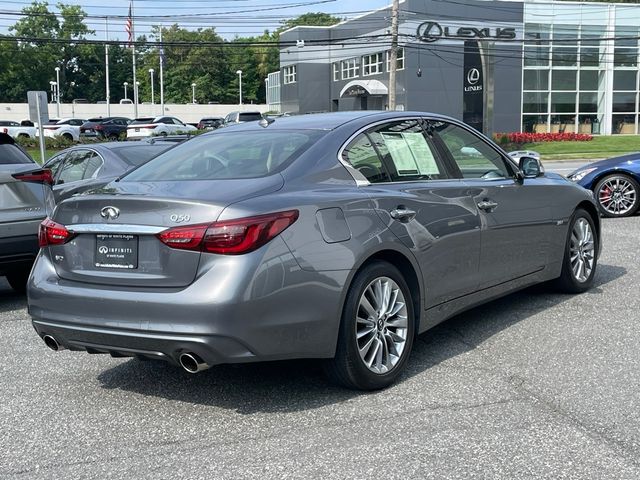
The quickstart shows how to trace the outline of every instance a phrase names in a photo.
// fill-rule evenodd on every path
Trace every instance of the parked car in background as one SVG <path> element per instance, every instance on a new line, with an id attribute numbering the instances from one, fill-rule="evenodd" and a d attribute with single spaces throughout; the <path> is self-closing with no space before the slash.
<path id="1" fill-rule="evenodd" d="M 589 163 L 568 175 L 569 179 L 586 188 L 593 191 L 600 213 L 606 217 L 627 217 L 635 214 L 640 209 L 640 152 Z"/>
<path id="2" fill-rule="evenodd" d="M 69 141 L 78 142 L 80 139 L 80 127 L 88 120 L 75 118 L 66 118 L 58 120 L 56 119 L 51 119 L 47 124 L 43 125 L 43 130 L 45 137 L 60 137 Z M 40 134 L 36 131 L 38 136 Z"/>
<path id="3" fill-rule="evenodd" d="M 236 111 L 228 113 L 224 120 L 224 125 L 234 124 L 262 120 L 263 116 L 260 112 L 256 111 L 252 112 L 248 111 Z"/>
<path id="4" fill-rule="evenodd" d="M 143 138 L 155 136 L 165 136 L 173 134 L 177 134 L 198 131 L 195 127 L 186 124 L 174 117 L 165 116 L 159 117 L 148 117 L 135 119 L 127 126 L 127 138 L 132 139 Z"/>
<path id="5" fill-rule="evenodd" d="M 119 104 L 133 104 L 133 101 L 130 99 L 121 99 L 119 102 Z"/>
<path id="6" fill-rule="evenodd" d="M 57 154 L 47 161 L 43 168 L 51 170 L 52 186 L 55 203 L 59 203 L 63 200 L 77 194 L 106 184 L 130 170 L 148 161 L 154 157 L 176 145 L 176 142 L 155 141 L 151 142 L 111 142 L 77 146 L 66 149 Z"/>
<path id="7" fill-rule="evenodd" d="M 519 165 L 490 140 L 459 121 L 438 115 L 418 112 L 371 112 L 361 111 L 283 118 L 270 122 L 250 122 L 200 135 L 162 154 L 104 188 L 62 202 L 41 227 L 41 250 L 28 283 L 29 309 L 36 331 L 50 348 L 167 360 L 194 374 L 215 364 L 299 358 L 324 358 L 328 376 L 347 387 L 370 390 L 387 387 L 403 373 L 416 335 L 470 307 L 537 283 L 553 280 L 560 290 L 577 293 L 592 287 L 600 247 L 600 221 L 591 193 L 556 174 L 541 174 L 538 160 L 523 156 Z"/>
<path id="8" fill-rule="evenodd" d="M 26 138 L 36 138 L 36 128 L 33 126 L 28 126 L 23 123 L 18 122 L 14 121 L 0 120 L 0 132 L 8 135 L 15 139 L 19 137 Z"/>
<path id="9" fill-rule="evenodd" d="M 47 189 L 42 183 L 47 181 L 49 172 L 33 172 L 40 168 L 35 161 L 22 149 L 17 145 L 12 137 L 4 133 L 0 133 L 0 276 L 5 276 L 12 287 L 18 291 L 24 291 L 28 275 L 38 250 L 38 226 L 46 216 Z"/>
<path id="10" fill-rule="evenodd" d="M 102 117 L 90 119 L 80 127 L 80 136 L 84 138 L 94 138 L 105 139 L 114 141 L 119 140 L 122 136 L 126 136 L 127 127 L 131 120 L 124 117 Z"/>
<path id="11" fill-rule="evenodd" d="M 198 130 L 214 130 L 220 127 L 224 124 L 224 117 L 206 117 L 201 119 L 197 126 Z"/>

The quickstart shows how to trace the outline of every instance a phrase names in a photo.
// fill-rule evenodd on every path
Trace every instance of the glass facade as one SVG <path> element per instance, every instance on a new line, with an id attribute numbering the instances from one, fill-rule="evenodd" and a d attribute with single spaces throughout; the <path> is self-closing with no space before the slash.
<path id="1" fill-rule="evenodd" d="M 567 132 L 601 134 L 637 134 L 638 130 L 640 79 L 638 73 L 639 63 L 640 7 L 636 5 L 594 3 L 526 2 L 525 10 L 523 61 L 522 130 L 526 132 Z"/>

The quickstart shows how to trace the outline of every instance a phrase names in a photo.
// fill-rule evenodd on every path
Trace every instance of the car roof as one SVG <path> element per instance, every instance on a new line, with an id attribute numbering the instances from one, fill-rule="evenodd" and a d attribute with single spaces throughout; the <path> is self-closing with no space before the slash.
<path id="1" fill-rule="evenodd" d="M 456 122 L 454 119 L 441 115 L 426 112 L 404 111 L 344 111 L 340 112 L 323 113 L 289 116 L 273 118 L 268 127 L 264 127 L 264 121 L 259 121 L 243 123 L 234 125 L 219 131 L 227 130 L 231 128 L 235 131 L 246 130 L 255 130 L 265 128 L 272 130 L 278 129 L 297 130 L 313 129 L 322 130 L 333 130 L 349 122 L 366 118 L 371 121 L 410 117 L 423 116 Z M 218 131 L 205 134 L 206 135 L 216 134 Z"/>

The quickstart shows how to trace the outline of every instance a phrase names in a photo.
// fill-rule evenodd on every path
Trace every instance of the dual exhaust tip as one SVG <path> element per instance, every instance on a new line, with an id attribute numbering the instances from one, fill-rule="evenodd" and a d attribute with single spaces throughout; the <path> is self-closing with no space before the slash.
<path id="1" fill-rule="evenodd" d="M 183 369 L 188 372 L 194 374 L 209 368 L 209 365 L 205 362 L 197 355 L 193 353 L 182 353 L 179 357 L 179 362 Z M 43 335 L 43 340 L 47 347 L 54 351 L 59 351 L 65 349 L 52 335 Z"/>

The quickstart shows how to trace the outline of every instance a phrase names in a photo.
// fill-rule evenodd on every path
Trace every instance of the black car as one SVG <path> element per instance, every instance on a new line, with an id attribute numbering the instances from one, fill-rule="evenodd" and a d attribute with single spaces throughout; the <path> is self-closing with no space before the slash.
<path id="1" fill-rule="evenodd" d="M 154 140 L 154 141 L 107 143 L 75 146 L 62 151 L 46 162 L 44 168 L 51 171 L 52 177 L 54 198 L 57 203 L 71 196 L 93 188 L 103 186 L 128 171 L 146 162 L 152 158 L 177 144 L 173 142 Z"/>
<path id="2" fill-rule="evenodd" d="M 38 232 L 39 224 L 47 214 L 45 203 L 49 190 L 40 183 L 49 181 L 50 172 L 42 170 L 30 156 L 16 144 L 13 138 L 0 132 L 0 276 L 6 276 L 9 283 L 14 289 L 21 291 L 25 288 L 26 280 L 38 250 Z"/>
<path id="3" fill-rule="evenodd" d="M 114 140 L 120 140 L 121 134 L 126 133 L 127 127 L 131 120 L 124 117 L 103 117 L 101 118 L 92 118 L 82 125 L 80 129 L 80 136 L 86 138 L 94 138 Z"/>
<path id="4" fill-rule="evenodd" d="M 199 123 L 195 126 L 200 130 L 214 130 L 220 127 L 224 124 L 224 117 L 206 117 L 201 119 Z"/>

